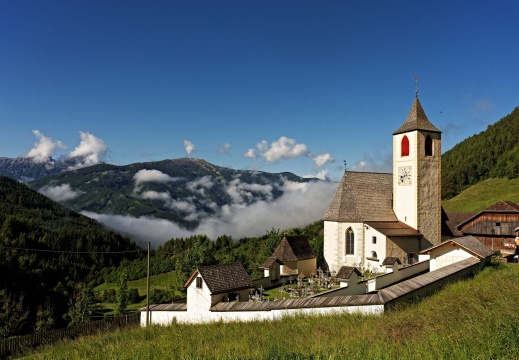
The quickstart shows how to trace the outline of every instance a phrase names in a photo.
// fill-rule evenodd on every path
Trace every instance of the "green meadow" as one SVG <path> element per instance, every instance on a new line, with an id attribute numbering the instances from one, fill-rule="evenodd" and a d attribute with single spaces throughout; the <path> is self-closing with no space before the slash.
<path id="1" fill-rule="evenodd" d="M 155 326 L 148 328 L 133 327 L 62 342 L 57 344 L 40 348 L 26 357 L 30 359 L 298 359 L 514 359 L 519 359 L 519 265 L 502 265 L 496 268 L 488 267 L 472 278 L 449 285 L 434 295 L 414 304 L 376 316 L 341 314 L 330 316 L 301 316 L 287 317 L 281 320 L 243 323 L 215 323 L 199 325 L 173 324 L 167 327 Z"/>

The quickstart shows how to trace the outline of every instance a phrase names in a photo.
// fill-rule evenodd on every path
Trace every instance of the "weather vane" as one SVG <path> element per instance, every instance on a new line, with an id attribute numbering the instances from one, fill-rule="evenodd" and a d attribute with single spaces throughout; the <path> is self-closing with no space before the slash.
<path id="1" fill-rule="evenodd" d="M 415 76 L 415 91 L 417 97 L 418 94 L 418 78 L 419 80 L 418 76 Z"/>
<path id="2" fill-rule="evenodd" d="M 345 160 L 343 160 L 344 166 L 344 170 L 346 173 L 347 167 L 347 161 Z"/>

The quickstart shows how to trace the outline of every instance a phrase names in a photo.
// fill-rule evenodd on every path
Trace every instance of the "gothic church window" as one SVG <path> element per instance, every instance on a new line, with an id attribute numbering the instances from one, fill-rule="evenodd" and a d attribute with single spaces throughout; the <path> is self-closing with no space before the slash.
<path id="1" fill-rule="evenodd" d="M 345 250 L 346 255 L 354 255 L 354 233 L 351 227 L 349 227 L 346 232 L 346 252 Z"/>
<path id="2" fill-rule="evenodd" d="M 428 156 L 433 156 L 433 154 L 432 139 L 430 135 L 427 135 L 426 139 L 425 140 L 425 155 Z"/>
<path id="3" fill-rule="evenodd" d="M 409 156 L 409 139 L 404 135 L 401 142 L 401 156 Z"/>

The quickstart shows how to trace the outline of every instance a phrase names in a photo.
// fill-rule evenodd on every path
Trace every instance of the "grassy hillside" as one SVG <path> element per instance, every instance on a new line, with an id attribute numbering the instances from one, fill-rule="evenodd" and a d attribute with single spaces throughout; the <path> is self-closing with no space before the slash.
<path id="1" fill-rule="evenodd" d="M 480 211 L 502 200 L 508 200 L 519 204 L 519 179 L 492 178 L 483 181 L 465 190 L 455 197 L 442 202 L 442 205 L 446 211 L 465 212 L 473 212 Z"/>
<path id="2" fill-rule="evenodd" d="M 450 199 L 469 187 L 483 180 L 491 178 L 504 178 L 513 179 L 519 177 L 519 140 L 517 136 L 519 132 L 519 106 L 508 115 L 488 127 L 485 131 L 467 138 L 442 155 L 442 199 Z"/>
<path id="3" fill-rule="evenodd" d="M 519 292 L 519 266 L 509 265 L 499 269 L 487 268 L 474 278 L 450 285 L 440 292 L 415 305 L 378 316 L 342 315 L 322 317 L 288 317 L 280 321 L 241 323 L 218 323 L 202 325 L 186 325 L 176 324 L 169 327 L 132 328 L 87 337 L 42 348 L 28 358 L 35 359 L 156 359 L 172 358 L 193 359 L 295 359 L 299 358 L 336 359 L 508 359 L 519 358 L 519 316 L 517 296 Z"/>

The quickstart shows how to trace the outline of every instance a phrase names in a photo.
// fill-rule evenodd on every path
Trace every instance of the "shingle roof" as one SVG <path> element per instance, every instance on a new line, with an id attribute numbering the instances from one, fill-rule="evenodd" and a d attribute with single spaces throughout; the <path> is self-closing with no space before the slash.
<path id="1" fill-rule="evenodd" d="M 233 264 L 202 266 L 195 270 L 185 284 L 184 287 L 187 287 L 199 273 L 207 285 L 212 294 L 234 291 L 253 287 L 252 281 L 242 265 L 238 263 Z"/>
<path id="2" fill-rule="evenodd" d="M 305 236 L 287 236 L 285 235 L 276 248 L 273 253 L 271 257 L 275 257 L 282 262 L 289 262 L 300 261 L 309 259 L 316 258 L 316 255 L 311 246 L 308 240 Z"/>
<path id="3" fill-rule="evenodd" d="M 481 259 L 490 257 L 494 255 L 494 251 L 490 248 L 482 243 L 474 237 L 470 235 L 466 236 L 460 237 L 455 237 L 443 242 L 440 244 L 427 249 L 421 251 L 422 254 L 427 253 L 441 246 L 450 246 L 453 242 L 457 244 L 477 257 Z"/>
<path id="4" fill-rule="evenodd" d="M 441 133 L 428 119 L 419 101 L 417 96 L 416 96 L 410 111 L 406 120 L 402 126 L 396 131 L 395 131 L 393 135 L 397 135 L 398 134 L 416 130 L 423 130 L 431 132 Z"/>
<path id="5" fill-rule="evenodd" d="M 394 265 L 398 263 L 398 264 L 402 264 L 398 257 L 386 257 L 382 263 L 382 266 L 390 265 Z"/>
<path id="6" fill-rule="evenodd" d="M 502 200 L 484 210 L 491 211 L 506 211 L 519 212 L 519 205 L 510 201 L 504 201 Z"/>
<path id="7" fill-rule="evenodd" d="M 365 222 L 366 225 L 370 226 L 384 235 L 388 237 L 394 236 L 403 237 L 413 237 L 422 236 L 419 231 L 404 223 L 399 221 L 392 221 L 388 222 L 380 221 L 374 221 L 370 222 Z"/>
<path id="8" fill-rule="evenodd" d="M 283 265 L 283 262 L 276 257 L 277 256 L 272 255 L 259 267 L 262 269 L 270 269 L 271 266 L 276 262 L 277 262 L 281 265 Z"/>
<path id="9" fill-rule="evenodd" d="M 456 227 L 462 223 L 463 223 L 468 219 L 479 213 L 473 212 L 445 212 L 446 218 L 445 222 L 444 222 L 449 228 L 453 236 L 461 236 L 464 234 Z"/>
<path id="10" fill-rule="evenodd" d="M 323 219 L 327 221 L 353 222 L 376 221 L 398 221 L 394 213 L 392 208 L 393 174 L 381 173 L 355 172 L 346 171 L 343 176 L 337 190 Z"/>
<path id="11" fill-rule="evenodd" d="M 335 276 L 335 278 L 340 279 L 349 279 L 353 273 L 355 273 L 359 276 L 362 276 L 362 274 L 357 268 L 349 266 L 342 266 L 339 270 Z"/>

